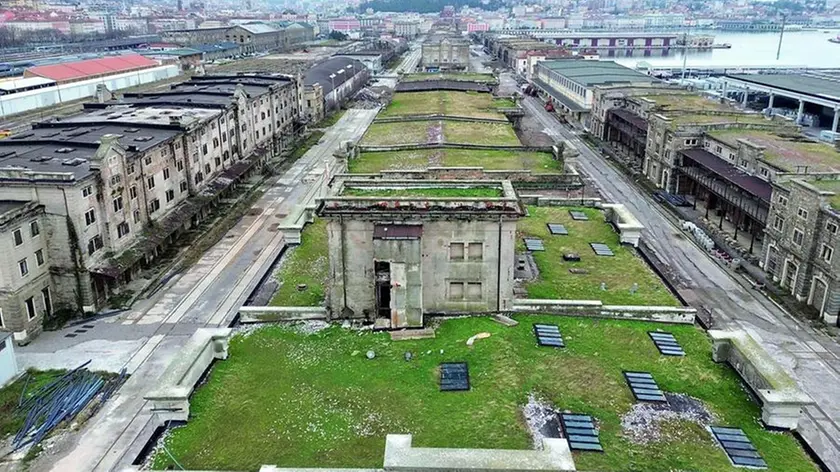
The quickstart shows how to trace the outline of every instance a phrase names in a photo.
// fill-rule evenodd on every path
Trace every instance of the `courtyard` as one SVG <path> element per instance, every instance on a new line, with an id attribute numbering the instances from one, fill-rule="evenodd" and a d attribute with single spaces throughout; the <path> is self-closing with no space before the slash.
<path id="1" fill-rule="evenodd" d="M 385 146 L 405 144 L 438 144 L 442 143 L 487 145 L 492 146 L 520 146 L 521 144 L 511 125 L 507 123 L 465 122 L 438 120 L 384 123 L 373 123 L 362 138 L 361 145 L 366 146 Z"/>
<path id="2" fill-rule="evenodd" d="M 766 431 L 759 425 L 760 407 L 751 400 L 734 371 L 711 360 L 711 343 L 703 332 L 692 326 L 567 317 L 516 315 L 520 325 L 508 328 L 485 317 L 439 320 L 434 339 L 393 342 L 387 334 L 311 323 L 295 327 L 275 325 L 242 332 L 231 340 L 229 359 L 216 363 L 206 383 L 197 389 L 191 400 L 191 418 L 188 425 L 171 430 L 164 440 L 169 452 L 184 468 L 196 470 L 256 470 L 265 463 L 286 467 L 381 467 L 386 434 L 411 433 L 416 446 L 525 449 L 533 448 L 534 438 L 523 409 L 536 398 L 556 409 L 594 416 L 604 453 L 574 452 L 578 471 L 655 471 L 686 470 L 716 472 L 737 470 L 706 429 L 710 424 L 742 428 L 772 471 L 801 472 L 818 470 L 792 435 Z M 651 404 L 635 402 L 622 374 L 628 370 L 650 372 L 669 399 L 663 410 L 651 410 Z M 468 362 L 471 390 L 463 392 L 440 392 L 438 366 L 443 362 Z M 659 329 L 670 331 L 685 349 L 686 357 L 660 356 L 647 332 Z M 567 344 L 563 350 L 537 346 L 532 328 L 533 323 L 557 324 Z M 152 458 L 155 469 L 171 467 L 172 459 L 161 450 Z M 469 348 L 464 341 L 478 333 L 490 334 Z M 373 360 L 364 354 L 373 350 Z"/>
<path id="3" fill-rule="evenodd" d="M 465 116 L 474 118 L 505 119 L 504 115 L 497 112 L 496 108 L 508 106 L 514 106 L 509 99 L 494 99 L 490 93 L 450 91 L 439 90 L 435 91 L 411 92 L 396 93 L 388 106 L 378 116 L 385 117 L 437 114 L 456 116 Z"/>
<path id="4" fill-rule="evenodd" d="M 517 252 L 525 251 L 524 238 L 537 238 L 542 240 L 545 250 L 531 253 L 540 274 L 535 280 L 524 282 L 529 299 L 601 300 L 604 304 L 623 305 L 680 306 L 679 302 L 645 261 L 639 257 L 631 247 L 622 246 L 619 241 L 619 234 L 606 222 L 602 211 L 588 208 L 554 207 L 541 207 L 529 206 L 528 216 L 517 223 Z M 599 256 L 594 253 L 589 243 L 604 243 L 611 249 L 615 256 Z M 569 235 L 552 235 L 547 227 L 548 223 L 565 225 Z M 582 221 L 572 219 L 569 210 L 581 211 L 590 219 Z M 563 255 L 573 253 L 580 256 L 580 262 L 564 262 Z"/>

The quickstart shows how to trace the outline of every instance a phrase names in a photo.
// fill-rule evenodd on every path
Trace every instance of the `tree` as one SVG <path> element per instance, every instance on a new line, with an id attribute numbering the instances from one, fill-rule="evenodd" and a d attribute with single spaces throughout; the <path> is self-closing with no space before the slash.
<path id="1" fill-rule="evenodd" d="M 328 37 L 333 40 L 340 41 L 344 41 L 348 39 L 348 35 L 340 31 L 334 30 L 330 32 Z"/>

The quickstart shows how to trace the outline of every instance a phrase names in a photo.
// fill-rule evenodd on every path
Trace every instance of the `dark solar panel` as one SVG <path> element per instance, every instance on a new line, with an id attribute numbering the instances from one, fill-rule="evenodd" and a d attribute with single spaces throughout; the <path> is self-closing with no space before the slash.
<path id="1" fill-rule="evenodd" d="M 624 375 L 635 398 L 640 401 L 661 402 L 667 401 L 663 393 L 658 386 L 650 373 L 640 372 L 629 372 L 625 371 Z"/>
<path id="2" fill-rule="evenodd" d="M 573 220 L 575 220 L 584 221 L 589 219 L 585 212 L 581 212 L 583 211 L 570 210 L 569 213 Z"/>
<path id="3" fill-rule="evenodd" d="M 751 442 L 740 428 L 723 427 L 713 426 L 710 429 L 714 437 L 724 450 L 734 465 L 757 468 L 768 468 L 766 463 Z"/>
<path id="4" fill-rule="evenodd" d="M 467 363 L 442 363 L 440 366 L 440 391 L 465 391 L 470 390 L 468 368 Z"/>
<path id="5" fill-rule="evenodd" d="M 549 230 L 550 233 L 556 235 L 569 235 L 568 230 L 567 230 L 563 224 L 548 223 L 547 226 Z"/>
<path id="6" fill-rule="evenodd" d="M 578 414 L 561 413 L 560 418 L 564 436 L 568 441 L 570 449 L 575 450 L 603 452 L 598 433 L 591 416 Z"/>
<path id="7" fill-rule="evenodd" d="M 545 249 L 542 240 L 533 238 L 525 238 L 524 241 L 527 251 L 544 251 Z"/>
<path id="8" fill-rule="evenodd" d="M 599 256 L 614 256 L 613 252 L 606 244 L 600 243 L 589 243 L 595 253 Z"/>
<path id="9" fill-rule="evenodd" d="M 542 346 L 561 348 L 565 347 L 565 345 L 558 326 L 545 324 L 534 324 L 533 327 L 536 338 L 539 345 Z"/>
<path id="10" fill-rule="evenodd" d="M 685 352 L 671 333 L 654 331 L 647 332 L 662 355 L 671 356 L 685 356 Z"/>

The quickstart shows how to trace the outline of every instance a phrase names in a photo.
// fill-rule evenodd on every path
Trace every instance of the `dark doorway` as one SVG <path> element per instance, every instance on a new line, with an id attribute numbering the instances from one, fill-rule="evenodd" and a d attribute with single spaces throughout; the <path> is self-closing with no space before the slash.
<path id="1" fill-rule="evenodd" d="M 390 319 L 391 315 L 391 296 L 390 263 L 385 261 L 375 261 L 376 314 L 377 318 L 385 318 Z"/>

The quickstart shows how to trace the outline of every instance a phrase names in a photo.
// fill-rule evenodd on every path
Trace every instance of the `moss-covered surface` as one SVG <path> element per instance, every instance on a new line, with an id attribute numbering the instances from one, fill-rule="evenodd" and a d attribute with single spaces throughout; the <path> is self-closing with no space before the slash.
<path id="1" fill-rule="evenodd" d="M 439 122 L 421 121 L 417 122 L 379 123 L 372 123 L 364 135 L 361 141 L 361 145 L 384 145 L 407 144 L 418 144 L 430 142 L 435 142 L 434 137 L 429 134 L 429 126 L 437 123 L 438 129 L 441 126 Z M 438 130 L 437 135 L 442 134 Z"/>
<path id="2" fill-rule="evenodd" d="M 521 144 L 511 125 L 506 123 L 454 122 L 448 121 L 444 123 L 443 131 L 445 143 L 490 145 L 503 146 L 520 146 Z"/>
<path id="3" fill-rule="evenodd" d="M 618 233 L 607 223 L 602 211 L 585 208 L 573 208 L 588 214 L 589 221 L 574 221 L 569 214 L 570 207 L 528 207 L 529 216 L 517 222 L 517 251 L 525 251 L 523 238 L 532 237 L 542 239 L 546 251 L 534 252 L 533 256 L 539 271 L 539 278 L 525 284 L 529 299 L 600 300 L 606 304 L 619 305 L 680 306 L 679 302 L 653 270 L 631 248 L 620 244 Z M 614 252 L 615 256 L 596 256 L 589 243 L 605 243 Z M 547 228 L 548 223 L 564 224 L 570 235 L 552 235 Z M 581 256 L 581 262 L 565 262 L 562 255 L 575 252 Z M 636 293 L 630 293 L 634 283 L 639 284 Z M 585 270 L 587 273 L 571 273 L 570 269 Z M 606 290 L 601 290 L 601 282 L 606 283 Z"/>
<path id="4" fill-rule="evenodd" d="M 430 80 L 447 80 L 466 81 L 488 83 L 496 83 L 497 79 L 492 74 L 470 73 L 456 73 L 418 73 L 406 74 L 402 76 L 401 80 L 405 82 L 412 82 Z"/>
<path id="5" fill-rule="evenodd" d="M 365 152 L 348 162 L 348 170 L 352 173 L 377 173 L 384 170 L 421 170 L 430 167 L 482 167 L 488 170 L 529 170 L 535 173 L 561 173 L 563 169 L 550 153 L 523 151 L 455 149 L 425 149 L 398 151 L 376 152 Z"/>
<path id="6" fill-rule="evenodd" d="M 448 198 L 499 198 L 503 196 L 503 192 L 500 188 L 492 187 L 465 187 L 461 188 L 449 187 L 443 187 L 439 188 L 401 188 L 397 189 L 381 188 L 345 188 L 341 196 L 377 197 L 425 197 Z"/>
<path id="7" fill-rule="evenodd" d="M 385 117 L 439 114 L 457 116 L 467 116 L 477 118 L 484 118 L 505 119 L 504 115 L 497 112 L 493 97 L 488 93 L 449 91 L 426 91 L 424 92 L 400 92 L 395 94 L 391 102 L 378 116 Z"/>
<path id="8" fill-rule="evenodd" d="M 764 148 L 764 157 L 768 162 L 789 172 L 797 172 L 805 168 L 810 172 L 840 172 L 840 153 L 831 144 L 815 142 L 802 135 L 798 131 L 788 128 L 781 129 L 776 132 L 735 128 L 726 130 L 714 131 L 709 133 L 713 138 L 718 139 L 737 149 L 739 139 L 743 139 Z"/>
<path id="9" fill-rule="evenodd" d="M 313 223 L 304 228 L 301 237 L 301 245 L 288 249 L 281 262 L 281 268 L 274 274 L 280 286 L 268 305 L 274 306 L 320 306 L 324 304 L 329 265 L 328 258 L 328 241 L 326 227 L 326 220 L 316 219 Z M 298 289 L 298 285 L 306 285 L 304 290 Z"/>
<path id="10" fill-rule="evenodd" d="M 533 392 L 563 410 L 592 415 L 596 419 L 605 453 L 573 453 L 578 470 L 611 472 L 642 471 L 736 472 L 722 450 L 701 426 L 681 420 L 663 422 L 659 438 L 643 445 L 629 439 L 620 422 L 635 403 L 622 375 L 623 370 L 650 371 L 664 391 L 685 394 L 700 400 L 716 417 L 715 424 L 742 428 L 774 472 L 816 472 L 816 468 L 792 436 L 761 429 L 759 406 L 752 402 L 736 375 L 728 366 L 711 361 L 711 343 L 703 332 L 691 326 L 667 326 L 688 354 L 683 358 L 661 357 L 646 332 L 665 327 L 661 324 L 563 317 L 518 315 L 519 325 L 510 329 L 481 316 L 444 321 L 433 339 L 393 342 L 386 333 L 358 332 L 333 326 L 310 336 L 282 326 L 271 326 L 231 339 L 229 359 L 216 363 L 207 381 L 191 398 L 191 419 L 185 427 L 175 429 L 165 440 L 169 451 L 185 468 L 193 470 L 258 470 L 263 463 L 286 467 L 381 467 L 387 433 L 411 433 L 416 447 L 527 449 L 533 446 L 521 409 Z M 469 364 L 471 387 L 469 392 L 439 392 L 437 377 L 440 362 L 463 361 Z M 558 324 L 568 346 L 561 350 L 537 347 L 531 325 L 536 322 Z M 165 469 L 172 461 L 161 451 L 154 459 L 154 468 Z M 482 331 L 492 335 L 467 348 L 465 340 Z M 363 354 L 370 349 L 377 354 L 371 361 Z M 414 353 L 411 361 L 404 360 L 404 352 Z"/>

